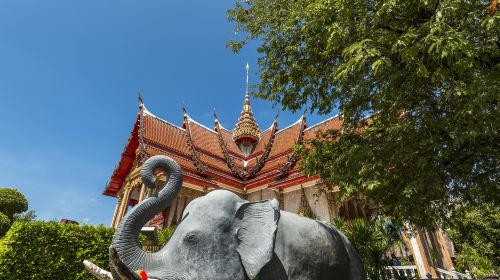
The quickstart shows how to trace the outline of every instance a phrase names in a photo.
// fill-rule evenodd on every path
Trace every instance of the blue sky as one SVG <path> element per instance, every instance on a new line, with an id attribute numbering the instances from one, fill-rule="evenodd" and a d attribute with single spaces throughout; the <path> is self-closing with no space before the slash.
<path id="1" fill-rule="evenodd" d="M 27 198 L 40 219 L 49 220 L 65 218 L 92 224 L 110 225 L 115 199 L 101 194 L 104 186 L 118 161 L 134 122 L 138 109 L 136 92 L 140 87 L 146 105 L 151 112 L 178 125 L 182 122 L 182 102 L 186 104 L 189 114 L 196 120 L 208 126 L 213 127 L 212 108 L 217 108 L 218 116 L 225 128 L 232 128 L 241 110 L 243 101 L 245 74 L 244 66 L 247 61 L 251 64 L 251 82 L 257 83 L 256 62 L 257 58 L 256 43 L 247 46 L 237 55 L 225 47 L 228 40 L 235 38 L 233 24 L 228 22 L 226 11 L 233 5 L 233 1 L 171 1 L 89 0 L 85 1 L 49 0 L 1 0 L 0 8 L 0 186 L 18 188 Z M 271 103 L 252 99 L 252 105 L 256 118 L 263 129 L 269 126 L 276 112 Z M 279 126 L 282 128 L 296 121 L 300 113 L 281 112 Z M 327 117 L 309 115 L 307 123 L 312 124 Z"/>

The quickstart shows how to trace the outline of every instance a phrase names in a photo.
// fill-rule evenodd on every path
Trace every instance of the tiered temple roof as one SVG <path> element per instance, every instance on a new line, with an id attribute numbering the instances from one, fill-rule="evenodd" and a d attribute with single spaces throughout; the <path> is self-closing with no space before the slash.
<path id="1" fill-rule="evenodd" d="M 122 186 L 126 177 L 132 169 L 135 163 L 144 161 L 147 157 L 155 155 L 168 155 L 178 162 L 183 170 L 185 182 L 208 188 L 215 188 L 226 187 L 238 192 L 264 186 L 271 188 L 285 188 L 290 185 L 297 184 L 297 180 L 307 180 L 313 178 L 304 178 L 298 170 L 298 158 L 292 150 L 295 144 L 314 137 L 318 130 L 339 129 L 342 121 L 339 117 L 334 117 L 307 128 L 305 115 L 292 125 L 279 130 L 277 117 L 269 128 L 261 132 L 259 139 L 250 155 L 246 156 L 239 148 L 233 137 L 233 132 L 222 127 L 215 118 L 215 129 L 211 129 L 195 121 L 185 111 L 182 126 L 177 126 L 154 115 L 141 103 L 139 112 L 130 136 L 122 154 L 120 160 L 103 192 L 106 195 L 115 196 Z"/>

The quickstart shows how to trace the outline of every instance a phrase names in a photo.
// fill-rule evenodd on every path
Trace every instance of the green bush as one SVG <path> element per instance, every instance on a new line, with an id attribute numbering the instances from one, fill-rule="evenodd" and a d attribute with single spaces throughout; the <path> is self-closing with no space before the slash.
<path id="1" fill-rule="evenodd" d="M 113 230 L 102 226 L 95 227 L 87 225 L 81 226 L 73 224 L 66 224 L 62 225 L 55 222 L 15 222 L 11 228 L 2 240 L 0 246 L 0 279 L 83 279 L 94 280 L 91 274 L 85 271 L 82 263 L 85 258 L 103 268 L 108 268 L 108 250 L 113 234 Z"/>
<path id="2" fill-rule="evenodd" d="M 386 279 L 384 268 L 385 264 L 382 258 L 384 254 L 393 246 L 399 242 L 400 238 L 399 233 L 401 227 L 386 217 L 377 218 L 373 217 L 371 220 L 357 219 L 346 221 L 341 218 L 337 218 L 332 221 L 333 226 L 342 231 L 346 236 L 355 248 L 364 265 L 368 278 L 372 280 L 382 280 Z"/>
<path id="3" fill-rule="evenodd" d="M 11 222 L 9 218 L 4 214 L 0 212 L 0 237 L 4 235 L 9 229 L 11 225 Z"/>
<path id="4" fill-rule="evenodd" d="M 0 188 L 0 211 L 6 215 L 11 219 L 15 213 L 20 213 L 26 211 L 28 208 L 28 202 L 22 193 L 15 189 L 7 188 Z"/>
<path id="5" fill-rule="evenodd" d="M 171 227 L 159 230 L 158 233 L 158 243 L 160 247 L 161 247 L 165 246 L 171 237 L 175 228 L 176 227 L 172 226 Z"/>

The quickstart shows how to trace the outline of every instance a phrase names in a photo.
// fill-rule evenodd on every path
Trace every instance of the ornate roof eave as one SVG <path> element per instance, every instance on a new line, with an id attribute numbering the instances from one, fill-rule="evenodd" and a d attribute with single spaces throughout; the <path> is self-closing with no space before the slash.
<path id="1" fill-rule="evenodd" d="M 138 96 L 139 102 L 139 132 L 138 130 L 139 145 L 138 150 L 136 154 L 136 159 L 135 161 L 137 165 L 141 164 L 145 163 L 144 162 L 149 156 L 146 151 L 146 145 L 144 139 L 145 124 L 144 121 L 144 114 L 147 110 L 144 104 L 139 90 Z"/>
<path id="2" fill-rule="evenodd" d="M 287 176 L 293 169 L 298 161 L 299 160 L 299 156 L 297 151 L 294 151 L 290 157 L 289 155 L 287 162 L 277 168 L 279 172 L 281 177 Z M 306 120 L 306 116 L 305 111 L 302 117 L 300 131 L 296 141 L 295 145 L 299 145 L 303 144 L 304 134 L 304 132 L 307 126 Z"/>
<path id="3" fill-rule="evenodd" d="M 190 119 L 184 106 L 183 107 L 184 117 L 184 121 L 183 126 L 185 126 L 185 130 L 187 141 L 187 145 L 191 153 L 191 158 L 196 169 L 200 174 L 204 176 L 208 176 L 208 169 L 205 163 L 203 163 L 201 159 L 198 151 L 197 151 L 192 137 L 190 125 Z"/>
<path id="4" fill-rule="evenodd" d="M 221 132 L 221 128 L 217 117 L 214 111 L 215 123 L 215 129 L 217 133 L 219 141 L 220 146 L 222 151 L 227 165 L 233 174 L 237 177 L 243 180 L 247 180 L 252 178 L 263 168 L 272 148 L 274 141 L 275 135 L 277 131 L 277 118 L 274 120 L 272 128 L 271 135 L 265 147 L 265 149 L 261 157 L 257 158 L 256 163 L 248 170 L 237 167 L 231 155 L 230 154 Z"/>

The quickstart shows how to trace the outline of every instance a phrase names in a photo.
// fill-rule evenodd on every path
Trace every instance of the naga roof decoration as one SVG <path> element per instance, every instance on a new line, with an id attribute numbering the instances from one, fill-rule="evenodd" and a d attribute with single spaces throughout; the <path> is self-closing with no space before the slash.
<path id="1" fill-rule="evenodd" d="M 287 162 L 278 168 L 278 169 L 281 174 L 281 176 L 285 176 L 294 168 L 296 164 L 299 159 L 298 152 L 294 151 L 290 157 L 289 155 Z M 296 145 L 300 145 L 303 144 L 304 134 L 305 130 L 307 126 L 305 112 L 302 117 L 301 122 L 300 130 L 298 138 L 296 141 Z"/>
<path id="2" fill-rule="evenodd" d="M 207 168 L 205 164 L 201 161 L 200 156 L 198 152 L 195 147 L 191 132 L 191 130 L 189 122 L 189 117 L 186 111 L 185 107 L 183 107 L 184 114 L 184 118 L 185 130 L 187 141 L 187 145 L 191 153 L 191 157 L 193 161 L 193 164 L 198 172 L 203 175 L 207 177 Z"/>
<path id="3" fill-rule="evenodd" d="M 268 158 L 274 142 L 275 135 L 277 131 L 277 116 L 275 119 L 271 128 L 271 134 L 263 152 L 261 156 L 256 158 L 256 162 L 248 171 L 245 165 L 242 169 L 237 166 L 234 161 L 228 150 L 227 146 L 224 140 L 219 122 L 214 111 L 215 123 L 215 129 L 217 133 L 219 141 L 220 146 L 227 164 L 231 171 L 234 175 L 241 179 L 246 180 L 253 178 L 263 167 L 265 163 Z"/>
<path id="4" fill-rule="evenodd" d="M 136 157 L 135 164 L 142 164 L 148 157 L 145 146 L 146 145 L 144 141 L 144 111 L 148 111 L 147 110 L 144 105 L 139 91 L 138 95 L 139 103 L 139 129 L 138 133 L 139 139 L 139 144 L 138 148 L 136 152 Z"/>

